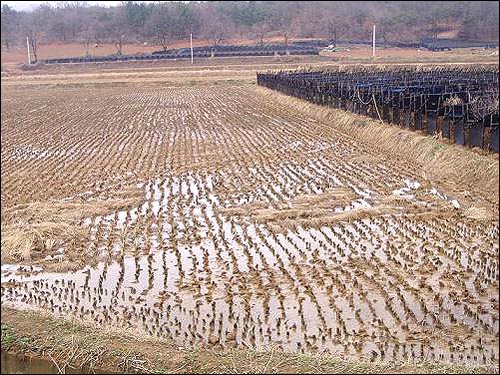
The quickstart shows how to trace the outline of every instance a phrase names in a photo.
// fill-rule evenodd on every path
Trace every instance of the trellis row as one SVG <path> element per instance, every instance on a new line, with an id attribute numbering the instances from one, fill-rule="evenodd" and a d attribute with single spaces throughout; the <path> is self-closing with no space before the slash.
<path id="1" fill-rule="evenodd" d="M 285 71 L 257 74 L 257 84 L 321 105 L 326 105 L 379 119 L 384 122 L 414 130 L 419 130 L 431 135 L 439 134 L 457 144 L 482 148 L 499 153 L 498 66 L 477 66 L 473 67 L 410 67 L 394 68 L 372 67 L 357 67 L 344 71 L 340 69 L 333 71 Z"/>
<path id="2" fill-rule="evenodd" d="M 110 56 L 78 57 L 59 58 L 43 60 L 42 62 L 46 64 L 84 63 L 114 62 L 121 61 L 163 60 L 182 59 L 187 59 L 191 57 L 190 52 L 180 53 L 153 54 Z M 196 58 L 223 57 L 261 56 L 292 55 L 319 55 L 319 49 L 291 49 L 287 50 L 275 49 L 260 49 L 262 50 L 240 51 L 204 51 L 194 52 L 193 56 Z"/>

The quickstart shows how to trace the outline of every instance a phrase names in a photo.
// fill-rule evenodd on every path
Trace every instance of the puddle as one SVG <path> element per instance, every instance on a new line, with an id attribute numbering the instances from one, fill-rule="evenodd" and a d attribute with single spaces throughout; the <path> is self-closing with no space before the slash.
<path id="1" fill-rule="evenodd" d="M 28 357 L 20 354 L 18 355 L 3 351 L 1 353 L 1 374 L 57 374 L 61 373 L 55 364 L 45 359 L 33 357 Z M 91 374 L 95 373 L 104 374 L 112 374 L 112 372 L 104 371 L 97 369 L 91 370 L 87 368 L 74 368 L 67 366 L 62 373 L 71 374 Z"/>

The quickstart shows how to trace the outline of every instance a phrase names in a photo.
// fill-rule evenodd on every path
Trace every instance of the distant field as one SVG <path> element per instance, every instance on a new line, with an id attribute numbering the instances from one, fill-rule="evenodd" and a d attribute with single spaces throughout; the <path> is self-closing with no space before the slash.
<path id="1" fill-rule="evenodd" d="M 78 43 L 54 43 L 52 44 L 41 44 L 39 47 L 39 58 L 42 59 L 85 56 L 86 50 L 82 44 Z M 25 63 L 27 58 L 26 45 L 13 46 L 9 51 L 2 50 L 1 63 Z M 139 43 L 131 44 L 127 43 L 122 46 L 122 54 L 150 53 L 162 49 L 160 45 L 146 45 Z M 111 43 L 104 43 L 96 47 L 92 44 L 88 52 L 94 56 L 103 56 L 117 53 L 115 45 Z M 168 48 L 182 48 L 189 47 L 189 40 L 180 40 L 172 43 Z M 228 44 L 241 44 L 248 45 L 255 44 L 255 41 L 242 39 L 233 39 L 226 42 Z M 195 40 L 193 42 L 193 47 L 210 45 L 211 42 L 207 40 Z M 267 41 L 283 42 L 282 38 L 271 38 Z"/>
<path id="2" fill-rule="evenodd" d="M 454 62 L 484 59 L 498 60 L 498 54 L 495 58 L 491 56 L 492 50 L 473 49 L 469 48 L 440 52 L 434 52 L 426 50 L 419 50 L 412 48 L 389 48 L 379 47 L 377 51 L 377 58 L 381 59 L 400 60 L 420 60 L 445 59 Z M 39 48 L 39 59 L 43 59 L 85 56 L 86 50 L 82 44 L 74 43 L 68 43 L 66 44 L 41 44 Z M 370 46 L 364 45 L 358 45 L 350 47 L 350 51 L 344 51 L 326 54 L 324 55 L 343 61 L 354 59 L 362 59 L 371 58 L 372 54 L 372 50 Z M 1 63 L 9 66 L 14 64 L 27 63 L 27 57 L 26 46 L 13 46 L 9 51 L 2 50 L 1 59 Z M 157 50 L 161 50 L 161 46 L 146 46 L 138 44 L 124 44 L 122 54 L 137 54 L 150 53 Z M 96 48 L 92 46 L 89 51 L 92 56 L 104 56 L 116 53 L 116 49 L 114 44 L 105 43 Z M 248 45 L 255 44 L 255 41 L 238 39 L 228 41 L 227 44 L 243 44 Z M 189 47 L 189 41 L 177 41 L 168 48 L 180 48 Z M 201 40 L 194 42 L 194 46 L 204 46 L 211 45 L 209 41 Z M 283 42 L 282 38 L 273 38 L 268 41 Z"/>

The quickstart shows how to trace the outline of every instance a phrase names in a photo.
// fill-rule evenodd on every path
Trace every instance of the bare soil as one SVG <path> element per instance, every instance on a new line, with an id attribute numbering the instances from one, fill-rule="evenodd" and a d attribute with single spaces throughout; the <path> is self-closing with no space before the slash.
<path id="1" fill-rule="evenodd" d="M 85 56 L 87 51 L 84 45 L 79 43 L 41 43 L 39 47 L 39 59 L 47 59 L 69 57 L 81 57 Z M 27 63 L 27 53 L 24 45 L 14 46 L 6 51 L 2 46 L 1 63 L 7 65 Z M 127 55 L 152 53 L 151 52 L 162 50 L 161 45 L 155 45 L 139 43 L 125 43 L 122 47 L 122 54 Z M 118 53 L 114 43 L 104 43 L 97 46 L 91 45 L 88 52 L 92 56 L 106 56 Z M 246 39 L 228 39 L 225 44 L 232 45 L 255 45 L 257 41 Z M 167 47 L 170 49 L 189 48 L 190 44 L 189 39 L 185 40 L 177 40 Z M 212 42 L 208 40 L 203 40 L 193 39 L 193 47 L 210 46 Z M 275 42 L 278 43 L 284 43 L 283 38 L 277 37 L 266 38 L 267 43 Z M 307 38 L 303 38 L 298 40 L 307 40 Z"/>
<path id="2" fill-rule="evenodd" d="M 86 49 L 84 45 L 79 43 L 52 43 L 48 44 L 42 43 L 39 46 L 39 59 L 47 59 L 67 57 L 83 57 L 86 53 Z M 2 49 L 1 63 L 25 63 L 27 58 L 26 48 L 24 46 L 14 46 L 8 50 Z M 122 47 L 122 54 L 139 54 L 150 53 L 154 51 L 162 50 L 162 46 L 140 43 L 125 43 Z M 89 49 L 90 56 L 105 56 L 118 53 L 114 43 L 104 43 L 97 46 L 91 45 Z M 173 42 L 168 49 L 186 48 L 190 46 L 189 39 L 187 40 L 181 40 Z M 227 41 L 227 44 L 246 45 L 256 44 L 254 41 L 243 39 L 232 39 Z M 193 42 L 194 47 L 211 45 L 209 40 L 195 40 Z M 279 38 L 270 38 L 269 41 L 279 41 Z"/>

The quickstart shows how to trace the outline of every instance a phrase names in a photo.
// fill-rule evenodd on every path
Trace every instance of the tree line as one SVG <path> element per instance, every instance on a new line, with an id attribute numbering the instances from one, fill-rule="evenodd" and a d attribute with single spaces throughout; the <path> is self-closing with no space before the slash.
<path id="1" fill-rule="evenodd" d="M 377 38 L 384 42 L 413 42 L 425 38 L 433 38 L 445 31 L 456 31 L 461 38 L 481 40 L 499 40 L 499 3 L 495 1 L 295 1 L 197 1 L 183 2 L 175 1 L 148 3 L 126 1 L 115 7 L 90 6 L 85 2 L 57 2 L 57 5 L 43 4 L 31 11 L 17 11 L 6 5 L 1 6 L 1 36 L 2 48 L 8 50 L 11 46 L 25 42 L 28 35 L 35 51 L 38 43 L 63 42 L 80 42 L 89 51 L 90 45 L 104 43 L 115 43 L 117 54 L 121 54 L 123 43 L 150 43 L 159 45 L 166 51 L 175 40 L 186 40 L 192 32 L 197 39 L 205 39 L 215 46 L 236 38 L 254 39 L 256 43 L 265 43 L 268 37 L 281 37 L 286 44 L 290 38 L 328 38 L 335 43 L 339 40 L 369 41 L 372 25 L 377 24 Z"/>

